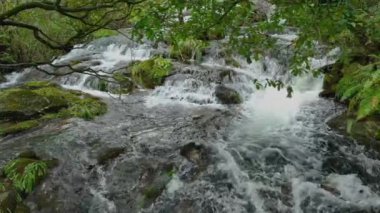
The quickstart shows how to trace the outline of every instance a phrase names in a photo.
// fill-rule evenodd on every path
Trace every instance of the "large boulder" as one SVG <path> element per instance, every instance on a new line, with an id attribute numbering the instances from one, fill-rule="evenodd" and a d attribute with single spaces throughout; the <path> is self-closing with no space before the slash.
<path id="1" fill-rule="evenodd" d="M 238 104 L 242 103 L 242 99 L 239 93 L 235 90 L 231 88 L 221 85 L 220 85 L 216 87 L 215 91 L 215 95 L 219 101 L 223 104 Z"/>
<path id="2" fill-rule="evenodd" d="M 79 117 L 85 119 L 91 119 L 106 112 L 106 104 L 102 102 L 98 99 L 77 91 L 66 90 L 55 84 L 45 81 L 43 82 L 29 82 L 14 88 L 0 90 L 0 136 L 18 133 L 38 126 L 46 121 L 59 118 Z"/>
<path id="3" fill-rule="evenodd" d="M 44 96 L 37 93 L 31 90 L 21 89 L 9 89 L 11 90 L 6 90 L 0 93 L 0 120 L 26 120 L 36 118 L 47 112 L 56 112 L 59 110 L 68 106 L 67 100 L 62 99 L 58 97 L 48 96 Z"/>

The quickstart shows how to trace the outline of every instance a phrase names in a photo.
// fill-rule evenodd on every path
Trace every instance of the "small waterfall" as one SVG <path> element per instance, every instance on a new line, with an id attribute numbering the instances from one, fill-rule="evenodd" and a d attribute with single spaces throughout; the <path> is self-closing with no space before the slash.
<path id="1" fill-rule="evenodd" d="M 110 99 L 110 112 L 96 122 L 74 121 L 73 127 L 68 126 L 67 136 L 49 140 L 49 144 L 55 152 L 66 154 L 60 159 L 67 159 L 70 172 L 71 160 L 85 149 L 96 149 L 103 150 L 103 146 L 128 147 L 126 153 L 112 160 L 112 165 L 95 166 L 89 161 L 77 160 L 81 168 L 79 176 L 87 172 L 94 174 L 89 182 L 89 206 L 83 207 L 90 212 L 118 212 L 127 209 L 133 212 L 180 212 L 189 209 L 189 212 L 255 212 L 259 213 L 286 212 L 324 212 L 328 213 L 347 212 L 380 212 L 380 185 L 378 180 L 380 165 L 377 155 L 371 154 L 352 140 L 334 132 L 325 124 L 326 120 L 341 110 L 333 101 L 319 98 L 318 94 L 322 87 L 323 78 L 306 74 L 295 77 L 289 74 L 288 60 L 290 55 L 287 49 L 280 49 L 257 61 L 250 63 L 236 55 L 232 56 L 239 66 L 228 65 L 218 44 L 210 48 L 201 64 L 186 64 L 174 62 L 174 72 L 166 78 L 164 84 L 151 91 L 137 92 L 125 98 L 125 103 Z M 106 76 L 136 60 L 146 60 L 161 51 L 148 44 L 138 44 L 112 38 L 95 42 L 85 46 L 78 46 L 68 54 L 56 59 L 55 64 L 69 64 L 93 69 Z M 37 76 L 42 79 L 52 79 L 67 88 L 80 90 L 100 96 L 109 95 L 93 89 L 94 76 L 83 74 L 74 74 L 65 77 Z M 173 166 L 166 187 L 158 187 L 164 191 L 148 206 L 141 210 L 143 187 L 161 175 L 166 178 L 168 171 L 160 171 L 161 164 Z M 205 148 L 208 159 L 206 168 L 198 168 L 179 152 L 183 145 L 194 142 Z M 239 105 L 221 105 L 214 94 L 218 84 L 237 90 L 244 101 Z M 255 81 L 265 84 L 267 79 L 280 80 L 293 87 L 293 95 L 288 99 L 286 89 L 279 90 L 271 87 L 256 89 Z M 23 81 L 36 74 L 30 70 L 23 73 L 14 73 L 7 76 L 8 82 L 0 85 L 0 89 Z M 336 49 L 323 57 L 310 59 L 311 66 L 317 69 L 334 62 L 334 56 L 340 51 Z M 288 44 L 296 35 L 274 35 L 280 40 L 279 45 Z M 194 168 L 199 170 L 193 179 L 184 177 Z M 190 153 L 195 159 L 202 158 L 196 153 Z M 63 143 L 66 147 L 65 152 L 60 151 Z M 78 141 L 87 145 L 77 147 Z M 40 149 L 46 149 L 47 144 L 42 144 Z M 70 177 L 64 181 L 75 179 Z"/>
<path id="2" fill-rule="evenodd" d="M 79 66 L 83 66 L 83 69 L 91 69 L 97 76 L 112 76 L 112 73 L 127 66 L 133 61 L 148 60 L 152 55 L 152 47 L 147 44 L 137 45 L 132 43 L 128 45 L 113 43 L 105 47 L 101 48 L 98 46 L 91 45 L 84 47 L 78 47 L 67 54 L 55 60 L 53 64 L 60 65 L 72 64 L 79 61 L 80 62 Z M 64 87 L 72 89 L 88 91 L 92 89 L 97 89 L 97 84 L 93 81 L 98 81 L 97 77 L 90 73 L 88 74 L 76 74 L 60 78 L 59 81 Z"/>
<path id="3" fill-rule="evenodd" d="M 0 83 L 0 89 L 3 88 L 9 87 L 14 85 L 18 83 L 19 80 L 22 75 L 22 73 L 20 72 L 13 72 L 13 73 L 6 75 L 5 76 L 5 77 L 7 81 L 3 83 Z"/>

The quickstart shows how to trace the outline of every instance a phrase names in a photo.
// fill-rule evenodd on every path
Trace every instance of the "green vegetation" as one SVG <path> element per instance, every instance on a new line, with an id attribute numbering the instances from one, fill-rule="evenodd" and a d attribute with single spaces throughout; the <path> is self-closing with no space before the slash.
<path id="1" fill-rule="evenodd" d="M 113 36 L 118 35 L 117 31 L 113 30 L 103 29 L 99 29 L 101 30 L 96 31 L 92 34 L 94 39 L 105 37 Z"/>
<path id="2" fill-rule="evenodd" d="M 5 165 L 1 170 L 0 189 L 0 212 L 30 212 L 29 208 L 23 203 L 23 199 L 24 199 L 38 186 L 48 174 L 48 170 L 56 166 L 56 164 L 52 163 L 56 160 L 40 160 L 33 151 L 29 152 L 21 153 L 18 158 L 9 161 Z"/>
<path id="3" fill-rule="evenodd" d="M 369 116 L 380 115 L 380 70 L 373 65 L 369 65 L 363 66 L 359 64 L 352 64 L 344 70 L 344 76 L 339 82 L 337 88 L 337 94 L 341 101 L 349 101 L 349 113 L 356 115 L 356 119 L 360 120 L 368 118 Z"/>
<path id="4" fill-rule="evenodd" d="M 4 168 L 4 172 L 7 178 L 11 180 L 15 188 L 19 191 L 28 193 L 32 192 L 34 188 L 39 181 L 46 176 L 47 172 L 47 166 L 46 162 L 32 159 L 24 159 L 20 158 L 22 159 L 17 159 L 9 162 Z"/>
<path id="5" fill-rule="evenodd" d="M 358 121 L 370 119 L 379 114 L 379 73 L 378 68 L 380 59 L 380 2 L 376 0 L 360 1 L 356 0 L 334 1 L 310 0 L 300 0 L 290 4 L 288 0 L 275 0 L 269 1 L 277 7 L 268 20 L 266 13 L 253 1 L 240 0 L 234 1 L 211 1 L 207 0 L 185 1 L 161 0 L 126 1 L 122 0 L 78 1 L 70 0 L 62 1 L 58 0 L 44 1 L 42 6 L 28 8 L 30 1 L 16 1 L 6 0 L 1 2 L 0 17 L 0 63 L 32 62 L 32 65 L 39 61 L 49 59 L 53 56 L 70 49 L 74 44 L 86 42 L 98 37 L 114 35 L 115 30 L 128 26 L 133 26 L 132 38 L 138 41 L 146 38 L 155 42 L 164 42 L 170 45 L 170 56 L 183 62 L 200 61 L 203 54 L 210 40 L 228 38 L 222 42 L 229 55 L 240 54 L 249 62 L 267 54 L 277 41 L 269 35 L 279 33 L 291 28 L 298 32 L 298 38 L 291 43 L 295 53 L 290 61 L 292 75 L 300 75 L 306 72 L 321 73 L 310 68 L 309 58 L 337 47 L 342 51 L 339 57 L 340 68 L 333 73 L 326 74 L 326 88 L 322 96 L 329 97 L 335 96 L 348 103 L 350 117 Z M 133 65 L 131 77 L 116 73 L 115 78 L 120 84 L 117 93 L 129 93 L 134 87 L 133 82 L 146 88 L 152 88 L 163 83 L 163 79 L 171 72 L 172 64 L 166 59 L 156 58 Z M 66 114 L 90 119 L 93 114 L 99 114 L 87 102 L 83 102 L 84 108 L 80 111 L 78 105 L 69 105 L 75 112 L 67 110 Z M 292 91 L 290 86 L 269 79 L 266 85 L 273 86 L 280 89 L 287 88 Z M 231 57 L 226 57 L 226 63 L 236 67 L 240 65 Z M 102 83 L 100 90 L 108 90 L 108 83 Z M 263 88 L 262 82 L 255 81 L 257 88 Z"/>
<path id="6" fill-rule="evenodd" d="M 134 83 L 129 75 L 128 76 L 120 72 L 116 72 L 113 74 L 113 78 L 117 83 L 119 87 L 116 89 L 111 90 L 110 92 L 117 94 L 124 94 L 132 92 L 135 87 L 135 83 Z"/>
<path id="7" fill-rule="evenodd" d="M 146 88 L 152 89 L 154 87 L 162 84 L 165 77 L 169 75 L 173 68 L 172 62 L 168 59 L 165 59 L 161 57 L 157 57 L 152 59 L 151 59 L 134 64 L 132 68 L 132 79 L 138 84 Z"/>
<path id="8" fill-rule="evenodd" d="M 175 41 L 170 48 L 170 56 L 174 58 L 184 62 L 195 61 L 200 61 L 202 57 L 204 51 L 206 47 L 206 42 L 203 41 L 190 38 L 188 38 L 184 40 Z"/>
<path id="9" fill-rule="evenodd" d="M 71 49 L 73 45 L 106 36 L 115 35 L 114 29 L 118 29 L 124 27 L 127 23 L 123 21 L 123 17 L 127 17 L 131 6 L 129 2 L 117 0 L 110 1 L 102 0 L 98 1 L 86 0 L 81 1 L 71 0 L 60 1 L 54 0 L 41 2 L 41 1 L 34 2 L 25 0 L 18 1 L 10 0 L 4 0 L 0 2 L 0 63 L 23 63 L 33 64 L 40 62 L 49 62 L 52 57 L 59 55 Z"/>
<path id="10" fill-rule="evenodd" d="M 51 119 L 77 117 L 88 120 L 105 113 L 107 109 L 106 105 L 98 99 L 82 93 L 73 91 L 65 90 L 54 84 L 47 82 L 30 82 L 15 88 L 0 90 L 0 117 L 0 136 L 16 133 L 36 127 L 42 123 Z"/>
<path id="11" fill-rule="evenodd" d="M 0 136 L 3 135 L 14 134 L 28 130 L 39 126 L 40 122 L 36 120 L 30 120 L 26 121 L 23 121 L 15 123 L 6 123 L 0 124 L 1 129 L 0 132 Z"/>

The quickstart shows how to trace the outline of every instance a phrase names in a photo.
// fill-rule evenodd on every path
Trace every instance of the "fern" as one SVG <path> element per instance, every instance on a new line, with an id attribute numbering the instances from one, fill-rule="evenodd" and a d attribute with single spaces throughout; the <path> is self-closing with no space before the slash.
<path id="1" fill-rule="evenodd" d="M 337 87 L 337 94 L 341 101 L 349 101 L 349 112 L 352 114 L 356 114 L 356 120 L 361 120 L 373 115 L 380 114 L 380 70 L 376 69 L 375 63 L 366 66 L 356 65 L 358 64 L 352 65 L 345 70 L 345 76 L 342 78 Z"/>
<path id="2" fill-rule="evenodd" d="M 47 166 L 46 162 L 42 161 L 38 161 L 30 162 L 25 159 L 18 159 L 11 162 L 5 166 L 4 170 L 7 177 L 12 181 L 14 186 L 17 190 L 22 191 L 28 193 L 32 192 L 38 181 L 42 178 L 47 175 Z"/>

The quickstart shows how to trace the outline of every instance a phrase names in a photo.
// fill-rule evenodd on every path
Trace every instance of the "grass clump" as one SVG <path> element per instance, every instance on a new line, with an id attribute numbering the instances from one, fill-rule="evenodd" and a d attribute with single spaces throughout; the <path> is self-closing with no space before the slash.
<path id="1" fill-rule="evenodd" d="M 60 115 L 64 117 L 77 117 L 82 118 L 86 120 L 90 120 L 95 118 L 95 117 L 103 114 L 107 112 L 107 107 L 105 103 L 101 102 L 97 99 L 92 97 L 85 97 L 87 98 L 79 99 L 70 104 L 69 108 L 61 112 Z"/>
<path id="2" fill-rule="evenodd" d="M 4 168 L 4 172 L 7 178 L 12 181 L 12 184 L 18 191 L 28 193 L 32 192 L 35 187 L 38 183 L 40 181 L 47 175 L 47 171 L 48 167 L 46 162 L 39 160 L 25 158 L 21 158 L 9 162 Z"/>

